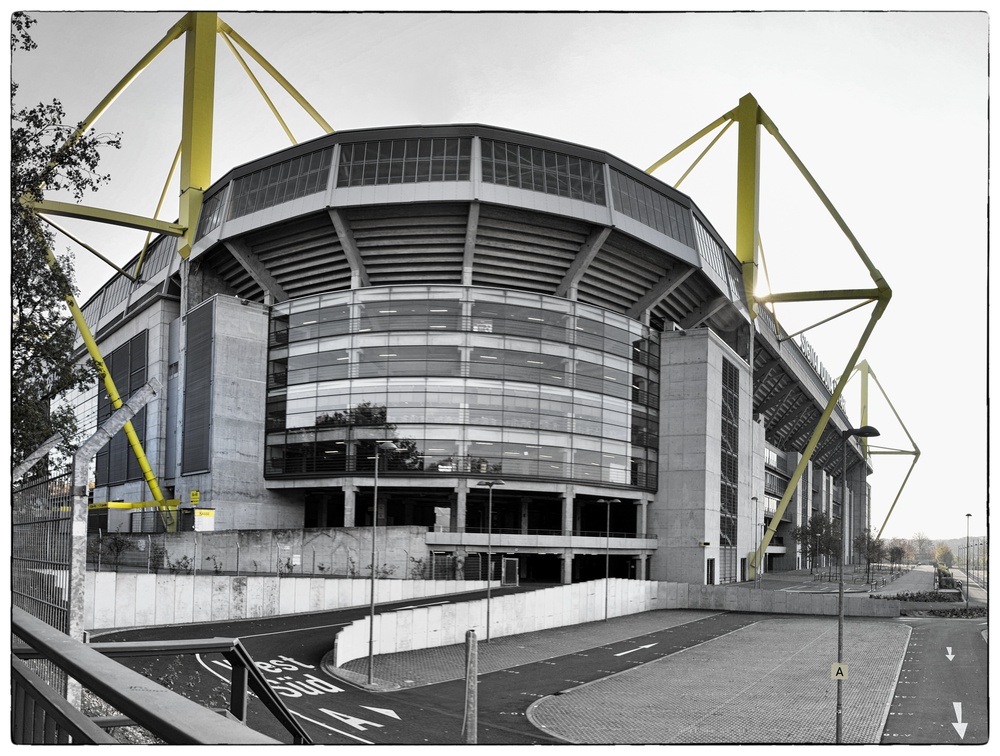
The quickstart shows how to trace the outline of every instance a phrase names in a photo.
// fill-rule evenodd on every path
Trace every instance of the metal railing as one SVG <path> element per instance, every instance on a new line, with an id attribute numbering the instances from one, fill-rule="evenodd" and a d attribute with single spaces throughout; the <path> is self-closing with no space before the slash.
<path id="1" fill-rule="evenodd" d="M 11 619 L 13 634 L 29 645 L 12 649 L 12 742 L 16 744 L 117 743 L 104 730 L 29 670 L 24 659 L 46 659 L 123 715 L 104 726 L 139 725 L 167 744 L 277 744 L 281 742 L 246 726 L 249 695 L 252 691 L 285 729 L 295 744 L 311 743 L 311 739 L 267 683 L 238 639 L 215 638 L 198 641 L 176 641 L 82 644 L 14 606 Z M 113 660 L 111 656 L 157 656 L 195 653 L 220 653 L 232 665 L 230 707 L 224 715 L 176 693 Z"/>
<path id="2" fill-rule="evenodd" d="M 504 528 L 495 527 L 490 531 L 494 535 L 531 535 L 577 537 L 602 537 L 657 540 L 657 534 L 645 534 L 623 531 L 587 530 L 589 531 L 575 530 L 571 532 L 566 532 L 560 529 Z M 428 532 L 448 533 L 487 534 L 487 528 L 483 526 L 468 526 L 461 528 L 444 525 L 428 526 Z"/>

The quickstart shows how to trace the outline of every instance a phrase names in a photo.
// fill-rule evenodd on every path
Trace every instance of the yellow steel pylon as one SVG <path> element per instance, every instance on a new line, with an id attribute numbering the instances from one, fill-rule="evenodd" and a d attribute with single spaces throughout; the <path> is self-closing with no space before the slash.
<path id="1" fill-rule="evenodd" d="M 753 333 L 758 303 L 835 301 L 840 300 L 861 300 L 863 304 L 875 303 L 870 319 L 847 363 L 789 481 L 785 491 L 772 516 L 772 523 L 780 521 L 872 332 L 891 299 L 891 289 L 828 198 L 751 94 L 740 99 L 738 106 L 713 122 L 649 167 L 646 172 L 651 173 L 724 123 L 726 128 L 736 122 L 738 129 L 736 219 L 736 256 L 742 267 L 745 292 Z M 874 282 L 874 288 L 843 290 L 821 290 L 781 293 L 757 294 L 757 285 L 759 253 L 760 147 L 761 127 L 772 136 L 795 166 L 850 242 Z M 751 558 L 751 577 L 755 576 L 761 560 L 775 532 L 773 527 L 768 527 Z M 704 156 L 704 152 L 696 158 L 695 165 Z M 751 361 L 751 381 L 754 368 Z"/>
<path id="2" fill-rule="evenodd" d="M 134 272 L 130 274 L 113 267 L 133 281 L 139 276 L 143 257 L 151 232 L 179 237 L 178 253 L 186 260 L 193 244 L 201 211 L 203 194 L 211 182 L 211 162 L 214 118 L 214 92 L 216 76 L 216 34 L 222 36 L 290 137 L 290 133 L 261 87 L 233 47 L 233 41 L 263 67 L 294 100 L 307 111 L 326 133 L 334 131 L 291 85 L 254 49 L 214 12 L 187 12 L 107 94 L 60 149 L 60 154 L 70 150 L 126 88 L 175 40 L 185 37 L 184 77 L 181 145 L 170 171 L 171 176 L 180 160 L 180 202 L 176 223 L 111 210 L 37 198 L 28 194 L 18 199 L 24 207 L 106 262 L 106 258 L 52 222 L 47 216 L 73 217 L 148 231 L 147 239 Z M 67 305 L 103 381 L 113 406 L 119 408 L 122 402 L 95 340 L 75 299 L 69 291 L 55 258 L 39 227 L 35 228 L 36 237 L 47 251 L 49 266 L 63 283 Z M 169 509 L 131 423 L 127 423 L 124 430 L 158 508 L 163 512 Z M 158 216 L 166 191 L 166 186 L 156 210 Z"/>
<path id="3" fill-rule="evenodd" d="M 883 522 L 879 529 L 876 539 L 881 538 L 884 529 L 920 456 L 920 451 L 871 367 L 866 360 L 862 360 L 857 367 L 854 374 L 861 376 L 860 390 L 861 394 L 861 425 L 867 425 L 869 421 L 869 383 L 873 380 L 907 438 L 912 448 L 908 450 L 883 447 L 872 448 L 866 438 L 860 439 L 866 456 L 887 455 L 893 455 L 912 456 L 912 460 L 909 468 L 901 483 Z"/>

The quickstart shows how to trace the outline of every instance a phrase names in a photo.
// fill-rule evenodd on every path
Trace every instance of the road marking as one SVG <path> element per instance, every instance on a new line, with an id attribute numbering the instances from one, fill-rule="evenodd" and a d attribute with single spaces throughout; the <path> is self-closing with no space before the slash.
<path id="1" fill-rule="evenodd" d="M 963 740 L 968 723 L 962 723 L 962 702 L 953 702 L 953 705 L 957 722 L 952 723 L 959 735 Z"/>
<path id="2" fill-rule="evenodd" d="M 447 604 L 451 602 L 448 601 L 439 601 L 435 602 L 417 605 L 410 605 L 391 609 L 390 611 L 400 611 L 409 609 L 422 608 L 431 606 Z"/>
<path id="3" fill-rule="evenodd" d="M 639 650 L 646 649 L 650 648 L 658 644 L 656 643 L 653 643 L 635 648 L 613 655 L 619 657 L 632 653 Z"/>
<path id="4" fill-rule="evenodd" d="M 363 744 L 374 745 L 375 743 L 359 737 L 351 733 L 342 731 L 330 726 L 323 722 L 318 721 L 293 710 L 289 709 L 292 714 L 301 719 L 303 719 L 319 726 L 355 740 Z"/>
<path id="5" fill-rule="evenodd" d="M 240 639 L 264 637 L 274 635 L 282 635 L 297 632 L 324 629 L 340 627 L 344 627 L 351 624 L 347 622 L 303 628 L 295 628 L 263 633 L 242 635 L 238 636 Z"/>
<path id="6" fill-rule="evenodd" d="M 954 658 L 954 654 L 952 654 L 952 647 L 946 647 L 946 658 L 951 662 Z"/>
<path id="7" fill-rule="evenodd" d="M 389 709 L 385 709 L 367 706 L 362 706 L 362 707 L 381 714 L 400 720 L 400 718 L 393 710 Z"/>
<path id="8" fill-rule="evenodd" d="M 363 731 L 367 729 L 365 725 L 381 728 L 385 726 L 384 725 L 366 720 L 346 714 L 323 708 L 319 708 L 320 711 L 353 727 L 358 730 Z"/>

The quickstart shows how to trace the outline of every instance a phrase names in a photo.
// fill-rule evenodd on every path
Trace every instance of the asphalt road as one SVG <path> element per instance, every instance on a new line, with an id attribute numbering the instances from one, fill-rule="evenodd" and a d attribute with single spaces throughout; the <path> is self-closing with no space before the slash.
<path id="1" fill-rule="evenodd" d="M 115 632 L 94 640 L 140 640 L 221 637 L 239 637 L 270 684 L 318 744 L 464 744 L 465 681 L 459 680 L 389 692 L 369 691 L 323 673 L 321 663 L 340 627 L 367 614 L 367 607 L 339 611 L 230 622 Z M 881 740 L 885 744 L 981 744 L 988 741 L 987 644 L 984 638 L 986 619 L 902 618 L 913 629 Z M 538 744 L 562 742 L 533 726 L 524 714 L 533 701 L 690 648 L 757 622 L 762 615 L 719 614 L 625 640 L 480 675 L 478 694 L 478 744 Z M 223 706 L 230 676 L 222 656 L 122 660 L 200 702 Z M 250 703 L 250 725 L 286 743 L 289 739 L 258 700 Z M 471 600 L 477 593 L 379 605 L 378 612 L 425 603 Z"/>
<path id="2" fill-rule="evenodd" d="M 171 640 L 187 638 L 239 637 L 271 685 L 317 744 L 464 744 L 465 682 L 460 680 L 384 693 L 365 690 L 326 675 L 320 668 L 322 657 L 331 649 L 337 628 L 368 612 L 364 608 L 330 613 L 115 632 L 94 640 Z M 720 614 L 642 636 L 479 676 L 477 742 L 481 744 L 537 744 L 561 742 L 531 725 L 524 714 L 533 700 L 690 648 L 758 621 L 761 615 Z M 194 699 L 221 707 L 228 687 L 228 667 L 220 655 L 200 657 L 163 657 L 122 660 L 153 678 L 165 681 Z M 250 701 L 250 723 L 255 728 L 287 743 L 287 735 L 257 700 Z M 466 601 L 473 595 L 467 594 L 452 599 Z M 425 600 L 435 604 L 448 596 Z M 394 605 L 382 605 L 380 611 L 390 610 Z M 419 602 L 411 601 L 398 604 L 411 606 Z"/>
<path id="3" fill-rule="evenodd" d="M 989 731 L 987 683 L 988 647 L 982 634 L 986 627 L 986 619 L 961 619 L 922 618 L 908 620 L 912 630 L 893 701 L 881 740 L 882 744 L 982 744 L 987 743 Z"/>

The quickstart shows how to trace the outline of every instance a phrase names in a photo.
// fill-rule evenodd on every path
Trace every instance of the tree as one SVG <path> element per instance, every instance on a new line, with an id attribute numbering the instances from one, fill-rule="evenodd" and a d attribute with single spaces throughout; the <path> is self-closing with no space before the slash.
<path id="1" fill-rule="evenodd" d="M 70 140 L 80 127 L 67 125 L 62 104 L 57 100 L 23 109 L 15 105 L 18 84 L 11 80 L 11 295 L 12 309 L 11 354 L 12 393 L 11 404 L 11 464 L 16 464 L 57 432 L 68 446 L 76 432 L 73 408 L 52 406 L 56 397 L 70 389 L 81 388 L 94 379 L 93 369 L 75 364 L 71 357 L 76 332 L 65 308 L 65 298 L 76 293 L 71 259 L 65 255 L 49 260 L 49 251 L 54 245 L 54 237 L 33 212 L 22 205 L 20 199 L 41 200 L 44 192 L 68 192 L 78 201 L 108 181 L 108 176 L 96 173 L 102 147 L 120 147 L 120 135 L 98 134 L 91 130 L 74 140 Z M 28 31 L 36 21 L 20 11 L 12 15 L 11 52 L 27 53 L 37 48 Z"/>
<path id="2" fill-rule="evenodd" d="M 896 538 L 889 542 L 888 554 L 891 566 L 894 568 L 901 566 L 909 554 L 909 545 L 905 539 Z"/>
<path id="3" fill-rule="evenodd" d="M 811 571 L 815 566 L 819 557 L 824 556 L 831 557 L 830 565 L 832 574 L 832 558 L 836 558 L 840 554 L 839 537 L 829 516 L 824 513 L 819 513 L 810 518 L 806 525 L 794 527 L 791 535 L 801 546 L 803 554 L 810 562 Z"/>
<path id="4" fill-rule="evenodd" d="M 876 564 L 884 558 L 885 546 L 882 540 L 874 536 L 871 530 L 866 530 L 856 536 L 853 544 L 856 551 L 862 555 L 866 561 L 866 581 L 871 582 L 871 571 L 872 564 Z"/>
<path id="5" fill-rule="evenodd" d="M 911 539 L 912 548 L 915 558 L 922 562 L 930 560 L 932 556 L 931 543 L 930 539 L 923 532 L 917 532 Z"/>
<path id="6" fill-rule="evenodd" d="M 934 559 L 936 564 L 944 564 L 950 569 L 954 561 L 954 555 L 949 546 L 941 542 L 936 548 L 934 552 Z"/>
<path id="7" fill-rule="evenodd" d="M 894 544 L 889 546 L 889 557 L 891 568 L 894 569 L 901 565 L 905 556 L 905 552 L 904 547 L 898 544 Z"/>

